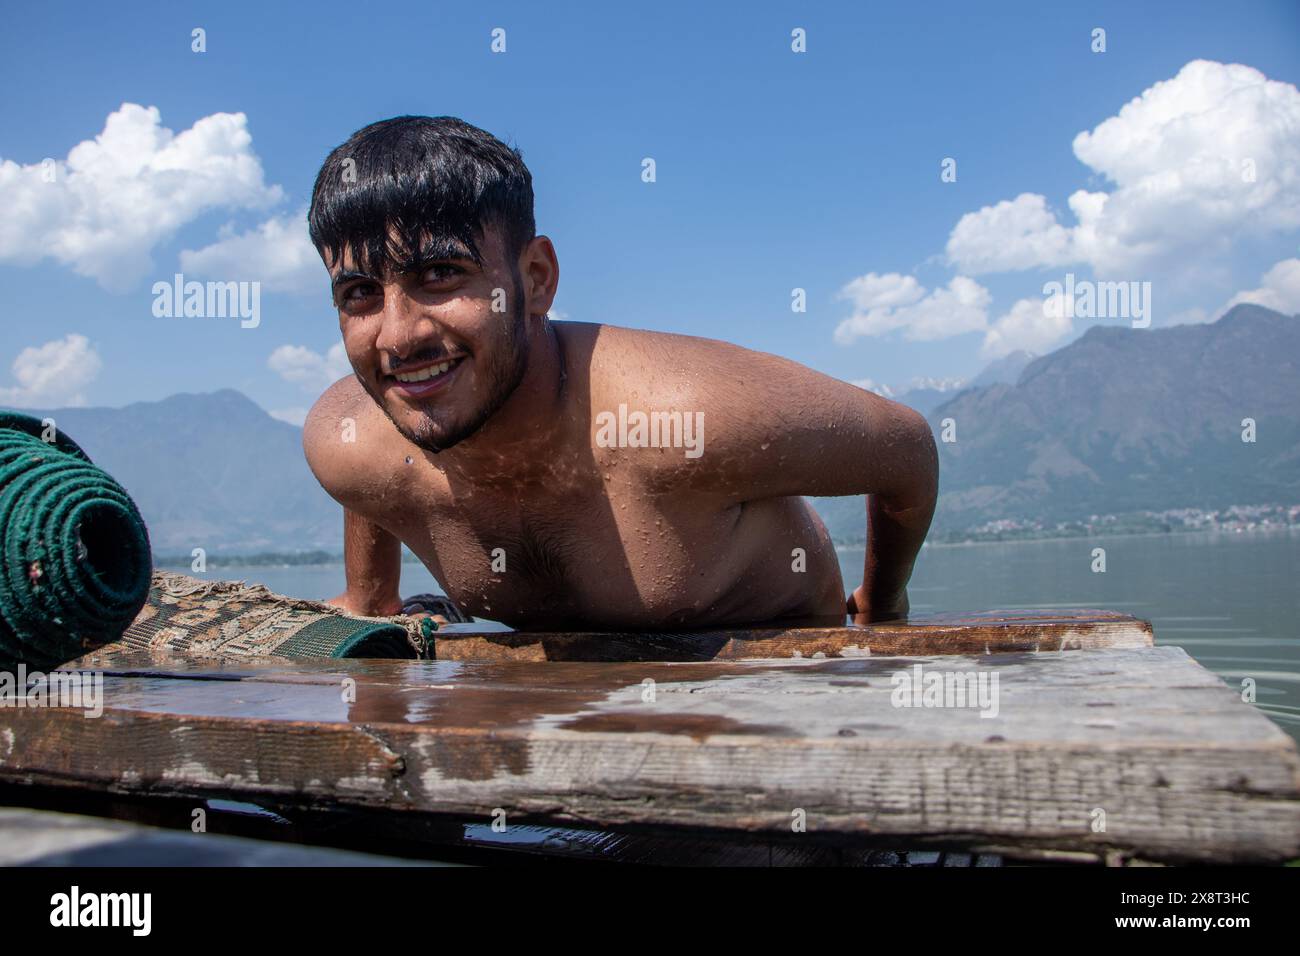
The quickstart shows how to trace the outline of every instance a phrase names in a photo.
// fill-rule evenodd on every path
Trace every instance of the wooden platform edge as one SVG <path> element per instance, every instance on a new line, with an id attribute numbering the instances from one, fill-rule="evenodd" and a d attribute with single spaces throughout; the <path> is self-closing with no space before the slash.
<path id="1" fill-rule="evenodd" d="M 738 660 L 796 658 L 849 658 L 876 655 L 978 654 L 1147 647 L 1154 645 L 1154 630 L 1148 621 L 1113 612 L 1091 611 L 1051 614 L 1017 611 L 990 612 L 982 615 L 921 617 L 909 622 L 850 627 L 802 627 L 733 629 L 690 632 L 535 632 L 474 630 L 472 625 L 458 625 L 435 634 L 435 656 L 441 660 L 587 661 L 591 662 Z"/>
<path id="2" fill-rule="evenodd" d="M 659 665 L 681 673 L 659 681 L 660 718 L 631 724 L 623 716 L 639 696 L 640 667 L 624 681 L 631 690 L 602 705 L 575 702 L 578 709 L 557 725 L 553 690 L 519 723 L 485 724 L 456 699 L 444 725 L 306 720 L 267 702 L 272 718 L 200 716 L 116 708 L 93 720 L 67 709 L 0 711 L 0 780 L 134 794 L 217 796 L 405 812 L 454 814 L 600 826 L 647 825 L 769 834 L 789 830 L 792 811 L 804 814 L 809 832 L 873 838 L 942 837 L 974 847 L 1017 845 L 1059 852 L 1126 852 L 1157 860 L 1247 863 L 1281 862 L 1300 857 L 1300 763 L 1294 742 L 1176 647 L 1098 654 L 1050 654 L 1067 672 L 1017 703 L 1019 734 L 997 723 L 978 733 L 893 735 L 870 727 L 844 736 L 824 727 L 815 737 L 797 728 L 824 721 L 807 692 L 820 694 L 842 714 L 880 720 L 845 696 L 871 690 L 861 677 L 871 661 L 751 665 L 749 690 L 730 673 L 723 688 L 702 671 L 729 665 Z M 1105 728 L 1066 735 L 1057 744 L 1035 732 L 1052 713 L 1093 714 L 1107 724 L 1127 704 L 1142 707 L 1166 730 L 1115 738 Z M 246 683 L 170 676 L 156 686 L 169 702 L 207 692 L 243 701 L 252 689 Z M 804 691 L 774 695 L 763 670 L 778 670 L 782 681 L 802 679 Z M 1008 655 L 1004 667 L 1041 670 L 1048 656 Z M 702 702 L 732 722 L 710 730 L 699 711 Z M 1193 715 L 1219 738 L 1180 728 L 1179 714 Z M 1153 681 L 1116 685 L 1113 674 L 1140 671 Z M 441 677 L 426 693 L 465 694 Z M 767 734 L 773 722 L 787 722 L 796 733 Z M 1106 811 L 1106 830 L 1092 829 L 1097 808 Z M 337 666 L 363 674 L 366 663 L 343 661 Z"/>

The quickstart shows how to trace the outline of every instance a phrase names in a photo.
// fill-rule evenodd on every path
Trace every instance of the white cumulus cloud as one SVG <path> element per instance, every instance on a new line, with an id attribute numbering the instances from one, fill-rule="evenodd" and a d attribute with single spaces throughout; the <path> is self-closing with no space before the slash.
<path id="1" fill-rule="evenodd" d="M 1023 270 L 1043 265 L 1056 265 L 1069 261 L 1072 254 L 1070 233 L 1056 221 L 1043 196 L 1024 192 L 1017 197 L 963 216 L 954 228 L 948 241 L 947 252 L 950 259 L 959 263 L 964 271 L 977 274 Z"/>
<path id="2" fill-rule="evenodd" d="M 1162 263 L 1217 257 L 1237 239 L 1300 228 L 1300 90 L 1291 84 L 1274 81 L 1252 67 L 1198 60 L 1186 64 L 1175 77 L 1155 84 L 1092 130 L 1079 133 L 1072 142 L 1075 157 L 1114 187 L 1109 191 L 1076 190 L 1067 200 L 1075 224 L 1063 225 L 1042 196 L 1028 193 L 963 216 L 951 233 L 946 247 L 949 260 L 964 272 L 975 275 L 1078 263 L 1088 263 L 1099 276 L 1134 274 Z"/>
<path id="3" fill-rule="evenodd" d="M 17 386 L 0 387 L 0 404 L 16 408 L 77 406 L 86 404 L 82 391 L 98 374 L 102 366 L 100 357 L 85 336 L 73 333 L 59 339 L 50 341 L 40 346 L 24 348 L 10 366 Z"/>
<path id="4" fill-rule="evenodd" d="M 268 359 L 268 366 L 285 380 L 302 386 L 305 390 L 318 393 L 353 371 L 342 343 L 338 341 L 324 355 L 304 346 L 294 345 L 280 346 L 272 352 Z"/>
<path id="5" fill-rule="evenodd" d="M 991 299 L 989 292 L 973 280 L 962 275 L 954 276 L 947 286 L 929 291 L 913 277 L 894 273 L 880 275 L 870 273 L 852 280 L 841 289 L 838 298 L 852 300 L 855 312 L 837 326 L 834 334 L 836 342 L 847 345 L 862 337 L 879 336 L 901 328 L 904 338 L 916 341 L 936 340 L 987 328 L 987 312 Z"/>
<path id="6" fill-rule="evenodd" d="M 1288 315 L 1300 314 L 1300 259 L 1292 258 L 1277 262 L 1263 277 L 1261 288 L 1239 292 L 1220 310 L 1220 315 L 1239 303 L 1251 303 L 1270 308 Z"/>
<path id="7" fill-rule="evenodd" d="M 266 186 L 244 114 L 217 113 L 202 118 L 180 134 L 162 126 L 159 109 L 126 103 L 107 117 L 102 133 L 75 146 L 63 160 L 22 165 L 6 158 L 0 162 L 0 261 L 28 266 L 48 257 L 94 280 L 109 291 L 122 292 L 131 288 L 152 269 L 152 249 L 205 211 L 217 208 L 260 208 L 281 200 L 279 186 Z"/>
<path id="8" fill-rule="evenodd" d="M 1019 350 L 1042 355 L 1072 331 L 1072 322 L 1068 315 L 1063 294 L 1044 298 L 1019 299 L 1008 312 L 993 322 L 984 337 L 981 353 L 985 358 L 997 359 Z"/>
<path id="9" fill-rule="evenodd" d="M 309 238 L 305 208 L 292 215 L 272 217 L 248 232 L 237 233 L 228 229 L 223 231 L 216 242 L 197 250 L 183 250 L 180 254 L 181 271 L 190 276 L 228 281 L 239 280 L 260 281 L 265 291 L 303 294 L 313 292 L 328 296 L 328 274 Z"/>

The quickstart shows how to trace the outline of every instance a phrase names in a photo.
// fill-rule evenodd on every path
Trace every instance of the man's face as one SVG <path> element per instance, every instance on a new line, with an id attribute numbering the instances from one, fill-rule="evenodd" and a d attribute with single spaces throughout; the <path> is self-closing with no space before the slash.
<path id="1" fill-rule="evenodd" d="M 421 448 L 435 452 L 446 450 L 476 432 L 507 399 L 522 379 L 528 361 L 524 296 L 517 264 L 505 255 L 499 231 L 489 226 L 478 242 L 482 263 L 475 262 L 469 249 L 452 240 L 436 242 L 412 253 L 399 274 L 363 275 L 348 255 L 330 268 L 345 349 L 359 381 L 403 436 Z"/>

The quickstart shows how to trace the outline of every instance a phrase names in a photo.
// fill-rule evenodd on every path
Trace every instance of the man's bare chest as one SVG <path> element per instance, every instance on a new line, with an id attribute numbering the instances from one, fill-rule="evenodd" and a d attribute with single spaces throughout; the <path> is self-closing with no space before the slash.
<path id="1" fill-rule="evenodd" d="M 588 480 L 559 483 L 521 483 L 518 488 L 432 482 L 386 500 L 381 524 L 396 534 L 425 564 L 454 599 L 472 613 L 502 620 L 524 613 L 532 620 L 610 617 L 617 609 L 654 607 L 668 615 L 691 603 L 693 592 L 727 576 L 735 517 L 686 493 L 651 493 L 632 478 L 598 473 Z"/>

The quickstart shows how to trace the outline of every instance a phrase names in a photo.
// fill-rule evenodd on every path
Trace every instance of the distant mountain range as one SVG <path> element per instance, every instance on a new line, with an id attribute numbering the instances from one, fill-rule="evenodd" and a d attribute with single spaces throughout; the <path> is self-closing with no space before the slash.
<path id="1" fill-rule="evenodd" d="M 273 418 L 242 393 L 229 389 L 207 394 L 178 394 L 156 402 L 140 402 L 120 408 L 68 408 L 53 410 L 19 410 L 36 417 L 48 416 L 130 492 L 146 522 L 156 554 L 187 555 L 197 546 L 212 554 L 342 548 L 340 510 L 319 486 L 307 465 L 301 447 L 301 429 Z"/>
<path id="2" fill-rule="evenodd" d="M 940 384 L 922 383 L 890 396 L 926 415 L 962 391 L 970 388 L 1002 383 L 1014 384 L 1025 368 L 1037 357 L 1033 354 L 1021 349 L 993 362 L 970 381 L 945 382 Z"/>
<path id="3" fill-rule="evenodd" d="M 935 532 L 949 533 L 997 519 L 1074 520 L 1097 514 L 1198 507 L 1300 502 L 1300 318 L 1242 304 L 1214 323 L 1157 329 L 1094 326 L 1073 343 L 1044 357 L 1012 354 L 957 390 L 915 389 L 898 397 L 927 415 L 938 437 L 951 418 L 956 441 L 940 442 L 941 492 Z M 156 554 L 187 554 L 196 546 L 220 554 L 341 548 L 341 513 L 312 477 L 301 451 L 301 429 L 273 418 L 236 390 L 184 395 L 118 408 L 72 408 L 26 413 L 50 417 L 131 492 L 147 521 Z M 837 541 L 861 541 L 865 519 L 861 497 L 814 500 Z M 1242 442 L 1243 419 L 1254 419 L 1256 441 Z"/>
<path id="4" fill-rule="evenodd" d="M 952 419 L 955 442 L 940 442 L 941 484 L 934 534 L 951 534 L 998 519 L 1072 521 L 1103 514 L 1300 502 L 1300 319 L 1254 305 L 1238 305 L 1214 323 L 1154 329 L 1094 326 L 1072 344 L 1026 363 L 1024 352 L 994 366 L 962 388 L 939 395 L 904 393 L 898 399 L 926 415 L 939 438 L 946 419 Z M 861 542 L 865 519 L 861 499 L 813 499 L 835 539 Z M 1242 442 L 1243 419 L 1255 420 L 1255 443 Z"/>
<path id="5" fill-rule="evenodd" d="M 950 529 L 1005 516 L 1067 521 L 1092 514 L 1300 501 L 1300 319 L 1254 305 L 1238 305 L 1213 324 L 1183 325 L 1160 329 L 1094 326 L 1072 344 L 1030 363 L 1015 382 L 966 389 L 931 411 L 928 417 L 938 435 L 949 418 L 955 426 L 956 442 L 940 443 L 942 477 L 939 522 Z M 1246 418 L 1254 422 L 1254 442 L 1243 442 Z"/>

